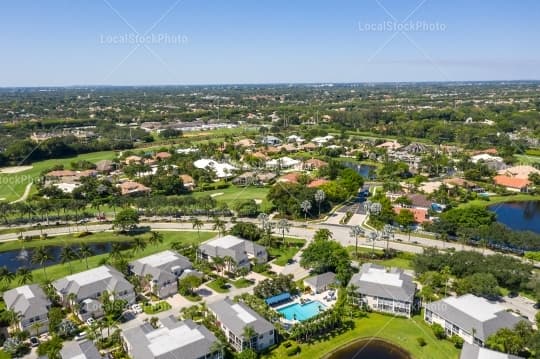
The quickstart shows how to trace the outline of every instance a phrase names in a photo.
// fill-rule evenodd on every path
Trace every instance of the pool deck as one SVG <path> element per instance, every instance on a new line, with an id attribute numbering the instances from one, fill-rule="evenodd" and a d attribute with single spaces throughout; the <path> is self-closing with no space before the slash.
<path id="1" fill-rule="evenodd" d="M 292 300 L 274 307 L 272 308 L 276 311 L 294 304 L 302 304 L 301 299 L 305 300 L 303 302 L 317 301 L 321 303 L 325 306 L 325 309 L 333 307 L 337 299 L 337 290 L 329 290 L 321 293 L 315 294 L 303 294 L 298 297 L 296 297 Z M 288 320 L 282 317 L 281 322 L 289 324 L 295 324 L 301 321 L 295 320 Z M 328 301 L 323 299 L 328 296 L 331 291 L 335 292 L 334 293 L 334 297 L 336 299 Z"/>

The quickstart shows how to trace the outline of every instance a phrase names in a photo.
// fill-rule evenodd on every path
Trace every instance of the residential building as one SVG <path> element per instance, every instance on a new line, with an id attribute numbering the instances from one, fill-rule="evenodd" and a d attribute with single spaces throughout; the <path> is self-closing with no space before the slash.
<path id="1" fill-rule="evenodd" d="M 532 182 L 527 179 L 507 176 L 505 175 L 496 175 L 493 179 L 494 183 L 499 186 L 505 187 L 506 190 L 514 192 L 528 192 L 532 186 Z"/>
<path id="2" fill-rule="evenodd" d="M 374 310 L 402 316 L 410 317 L 413 313 L 415 302 L 416 285 L 413 281 L 412 277 L 404 273 L 402 269 L 392 268 L 390 269 L 370 263 L 364 263 L 358 273 L 354 274 L 349 282 L 348 286 L 354 290 L 358 295 L 357 299 L 359 305 L 364 305 Z"/>
<path id="3" fill-rule="evenodd" d="M 262 246 L 250 241 L 231 235 L 227 235 L 225 236 L 216 238 L 201 244 L 198 249 L 198 258 L 205 260 L 210 261 L 215 257 L 219 257 L 223 258 L 228 257 L 233 258 L 235 267 L 245 267 L 250 268 L 250 259 L 252 259 L 258 263 L 266 263 L 268 259 L 268 255 L 266 249 Z"/>
<path id="4" fill-rule="evenodd" d="M 289 169 L 293 168 L 297 169 L 301 169 L 302 165 L 301 161 L 293 159 L 289 157 L 280 157 L 282 158 L 274 159 L 270 160 L 266 162 L 266 166 L 267 168 L 278 169 Z"/>
<path id="5" fill-rule="evenodd" d="M 329 289 L 336 284 L 336 277 L 335 273 L 331 272 L 328 272 L 321 274 L 304 279 L 304 286 L 310 288 L 313 292 L 317 293 L 321 293 Z"/>
<path id="6" fill-rule="evenodd" d="M 179 176 L 182 181 L 185 188 L 191 191 L 195 188 L 196 184 L 196 183 L 192 176 L 185 174 L 183 174 Z"/>
<path id="7" fill-rule="evenodd" d="M 460 356 L 460 359 L 523 359 L 523 358 L 516 356 L 487 349 L 479 346 L 467 343 L 464 343 Z"/>
<path id="8" fill-rule="evenodd" d="M 233 179 L 233 183 L 238 186 L 261 185 L 269 184 L 271 182 L 275 179 L 276 175 L 275 173 L 267 172 L 262 173 L 252 172 L 246 172 Z"/>
<path id="9" fill-rule="evenodd" d="M 215 172 L 217 178 L 221 179 L 226 178 L 232 177 L 237 168 L 227 163 L 222 163 L 209 159 L 199 159 L 193 163 L 196 168 L 203 169 L 211 170 Z"/>
<path id="10" fill-rule="evenodd" d="M 167 250 L 155 254 L 132 261 L 129 265 L 130 271 L 135 275 L 143 279 L 149 278 L 149 290 L 160 298 L 165 298 L 178 293 L 178 279 L 185 270 L 192 268 L 192 263 L 185 257 L 171 250 Z"/>
<path id="11" fill-rule="evenodd" d="M 122 195 L 143 195 L 148 193 L 152 190 L 140 183 L 132 181 L 125 181 L 127 182 L 120 183 L 118 186 Z"/>
<path id="12" fill-rule="evenodd" d="M 62 348 L 60 351 L 60 355 L 61 359 L 103 359 L 104 357 L 100 354 L 98 350 L 92 341 L 88 340 L 82 341 L 71 341 L 63 343 Z"/>
<path id="13" fill-rule="evenodd" d="M 247 348 L 251 348 L 257 351 L 263 350 L 275 344 L 275 329 L 273 325 L 253 310 L 243 303 L 234 303 L 228 298 L 207 305 L 211 314 L 215 316 L 216 324 L 224 333 L 230 345 L 236 350 L 240 352 Z M 245 338 L 245 331 L 249 326 L 253 331 L 253 336 L 250 338 Z"/>
<path id="14" fill-rule="evenodd" d="M 99 267 L 65 277 L 53 282 L 52 284 L 64 303 L 76 303 L 80 304 L 79 315 L 83 321 L 91 317 L 98 317 L 103 315 L 103 309 L 99 300 L 104 292 L 108 292 L 112 299 L 117 299 L 126 300 L 128 304 L 134 304 L 136 296 L 132 284 L 124 278 L 120 272 L 108 265 L 104 265 Z"/>
<path id="15" fill-rule="evenodd" d="M 48 331 L 48 312 L 51 306 L 51 302 L 38 284 L 32 284 L 19 287 L 4 292 L 3 296 L 6 308 L 20 315 L 19 324 L 19 328 L 23 331 L 27 331 L 33 335 L 44 333 Z"/>
<path id="16" fill-rule="evenodd" d="M 314 158 L 304 161 L 303 165 L 303 169 L 305 170 L 309 170 L 309 171 L 323 168 L 324 167 L 328 166 L 328 163 L 324 161 Z"/>
<path id="17" fill-rule="evenodd" d="M 509 312 L 502 306 L 487 299 L 470 294 L 468 294 L 458 297 L 450 297 L 425 305 L 424 319 L 431 324 L 436 323 L 441 325 L 449 336 L 453 335 L 457 335 L 464 339 L 467 343 L 483 346 L 487 338 L 492 334 L 502 328 L 513 328 L 522 318 Z"/>
<path id="18" fill-rule="evenodd" d="M 132 359 L 164 359 L 171 358 L 194 359 L 223 359 L 223 351 L 215 349 L 218 339 L 206 327 L 196 324 L 192 320 L 178 321 L 173 315 L 160 319 L 161 324 L 158 328 L 154 328 L 151 324 L 147 322 L 123 331 L 122 336 L 124 347 Z"/>
<path id="19" fill-rule="evenodd" d="M 280 139 L 274 136 L 270 135 L 266 136 L 264 136 L 261 140 L 261 144 L 271 146 L 277 146 L 281 144 L 282 142 Z"/>

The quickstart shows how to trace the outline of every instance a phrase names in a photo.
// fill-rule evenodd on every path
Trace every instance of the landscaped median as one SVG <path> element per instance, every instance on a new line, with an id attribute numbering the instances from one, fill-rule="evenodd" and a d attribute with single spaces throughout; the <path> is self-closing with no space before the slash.
<path id="1" fill-rule="evenodd" d="M 318 340 L 311 343 L 298 344 L 301 352 L 294 358 L 320 358 L 342 347 L 361 339 L 379 338 L 402 348 L 410 353 L 413 359 L 458 359 L 459 351 L 449 341 L 439 340 L 435 337 L 431 328 L 425 323 L 419 314 L 411 319 L 396 317 L 375 313 L 370 313 L 367 317 L 353 320 L 354 327 L 339 335 L 323 340 Z M 287 348 L 282 344 L 270 353 L 263 355 L 263 358 L 287 358 Z M 423 338 L 426 344 L 420 347 L 418 338 Z"/>
<path id="2" fill-rule="evenodd" d="M 142 305 L 142 308 L 145 314 L 151 315 L 166 311 L 172 308 L 170 304 L 165 301 L 161 301 L 156 303 L 150 304 L 150 303 Z"/>

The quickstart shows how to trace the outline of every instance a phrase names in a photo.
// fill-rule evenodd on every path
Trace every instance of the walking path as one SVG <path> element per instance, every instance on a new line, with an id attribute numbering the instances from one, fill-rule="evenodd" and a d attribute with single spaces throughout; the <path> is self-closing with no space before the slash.
<path id="1" fill-rule="evenodd" d="M 14 201 L 10 202 L 10 204 L 14 204 L 20 202 L 26 201 L 30 193 L 33 183 L 34 182 L 29 182 L 31 183 L 28 183 L 22 196 L 18 199 Z"/>

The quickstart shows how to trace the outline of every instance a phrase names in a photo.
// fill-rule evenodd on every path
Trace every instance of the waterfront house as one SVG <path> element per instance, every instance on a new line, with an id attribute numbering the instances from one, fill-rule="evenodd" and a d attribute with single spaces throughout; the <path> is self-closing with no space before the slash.
<path id="1" fill-rule="evenodd" d="M 48 312 L 52 304 L 40 286 L 36 284 L 20 286 L 19 287 L 6 291 L 3 296 L 6 308 L 20 315 L 18 325 L 20 330 L 27 331 L 33 335 L 44 333 L 48 331 Z"/>

